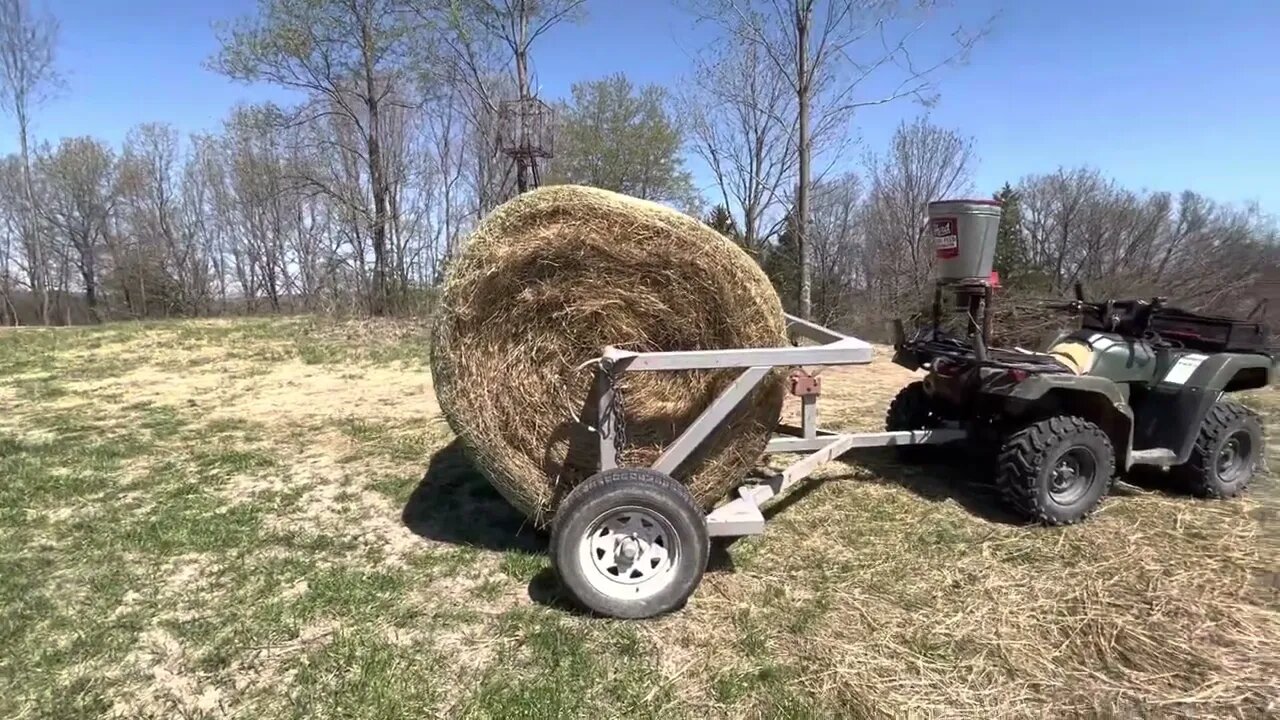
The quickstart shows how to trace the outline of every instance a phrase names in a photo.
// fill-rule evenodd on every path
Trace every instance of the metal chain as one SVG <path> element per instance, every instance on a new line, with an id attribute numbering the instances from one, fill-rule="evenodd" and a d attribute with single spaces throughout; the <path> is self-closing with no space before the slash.
<path id="1" fill-rule="evenodd" d="M 612 360 L 601 359 L 601 365 L 612 396 L 604 417 L 600 418 L 600 430 L 602 438 L 609 438 L 611 433 L 615 440 L 614 444 L 620 452 L 627 442 L 627 431 L 622 389 Z"/>

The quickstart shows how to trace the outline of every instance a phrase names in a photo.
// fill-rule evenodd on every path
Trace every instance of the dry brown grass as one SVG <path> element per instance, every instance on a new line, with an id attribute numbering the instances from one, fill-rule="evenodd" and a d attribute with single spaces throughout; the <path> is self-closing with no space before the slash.
<path id="1" fill-rule="evenodd" d="M 460 453 L 431 397 L 430 378 L 420 363 L 338 355 L 326 344 L 314 353 L 334 360 L 307 364 L 279 329 L 227 344 L 232 326 L 162 325 L 90 350 L 73 341 L 50 356 L 130 360 L 99 376 L 71 372 L 46 401 L 30 402 L 30 378 L 63 371 L 31 368 L 0 383 L 0 457 L 9 487 L 26 487 L 15 511 L 0 515 L 0 577 L 6 649 L 0 652 L 0 714 L 22 717 L 400 717 L 409 716 L 531 717 L 1269 717 L 1280 703 L 1280 551 L 1275 477 L 1261 477 L 1248 499 L 1230 502 L 1197 502 L 1155 485 L 1121 487 L 1086 524 L 1057 530 L 1009 524 L 980 473 L 963 465 L 903 466 L 890 454 L 868 452 L 834 464 L 775 506 L 766 535 L 737 542 L 719 559 L 686 609 L 653 622 L 625 623 L 583 617 L 565 606 L 541 553 L 544 542 L 488 487 Z M 879 428 L 888 399 L 913 376 L 890 363 L 884 350 L 871 366 L 824 372 L 824 420 L 837 427 Z M 406 332 L 400 324 L 307 330 L 307 334 L 372 343 Z M 1272 389 L 1247 398 L 1274 425 L 1280 421 L 1280 391 Z M 121 462 L 95 460 L 117 446 L 132 448 Z"/>

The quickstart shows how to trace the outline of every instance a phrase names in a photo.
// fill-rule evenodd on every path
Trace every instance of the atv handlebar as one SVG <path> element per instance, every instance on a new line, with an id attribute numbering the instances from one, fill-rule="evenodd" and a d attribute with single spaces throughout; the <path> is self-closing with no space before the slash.
<path id="1" fill-rule="evenodd" d="M 1089 316 L 1107 330 L 1137 337 L 1141 337 L 1148 333 L 1153 315 L 1167 304 L 1167 297 L 1155 297 L 1148 300 L 1137 299 L 1127 300 L 1107 300 L 1101 303 L 1089 302 L 1079 298 L 1065 303 L 1051 302 L 1045 304 L 1048 309 L 1063 311 L 1076 315 Z"/>

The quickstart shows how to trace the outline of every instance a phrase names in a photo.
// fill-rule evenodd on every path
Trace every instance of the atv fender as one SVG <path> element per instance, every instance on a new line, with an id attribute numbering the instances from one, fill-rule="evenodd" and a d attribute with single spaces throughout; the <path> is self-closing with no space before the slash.
<path id="1" fill-rule="evenodd" d="M 1213 355 L 1198 355 L 1203 359 L 1192 370 L 1184 384 L 1190 387 L 1197 387 L 1212 392 L 1231 392 L 1265 387 L 1274 382 L 1276 372 L 1275 361 L 1269 356 L 1260 354 L 1228 353 Z M 1177 363 L 1161 378 L 1161 383 L 1175 384 L 1178 377 L 1175 373 Z M 1186 365 L 1194 361 L 1196 354 L 1188 354 L 1178 361 Z"/>
<path id="2" fill-rule="evenodd" d="M 1075 415 L 1096 424 L 1108 434 L 1115 452 L 1117 470 L 1127 470 L 1130 464 L 1130 453 L 1133 437 L 1133 412 L 1128 402 L 1128 387 L 1100 377 L 1054 374 L 1032 375 L 1020 380 L 1009 378 L 1003 372 L 983 379 L 982 392 L 1001 401 L 1003 414 L 1013 417 L 1032 419 L 1053 415 Z"/>
<path id="3" fill-rule="evenodd" d="M 1273 359 L 1267 355 L 1247 353 L 1185 353 L 1171 363 L 1154 385 L 1149 408 L 1144 408 L 1138 433 L 1145 443 L 1174 450 L 1177 465 L 1189 461 L 1202 422 L 1223 393 L 1264 387 L 1274 381 L 1276 371 Z"/>

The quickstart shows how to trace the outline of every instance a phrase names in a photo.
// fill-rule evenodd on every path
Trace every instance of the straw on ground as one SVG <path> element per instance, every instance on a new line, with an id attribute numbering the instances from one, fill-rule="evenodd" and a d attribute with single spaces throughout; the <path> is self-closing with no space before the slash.
<path id="1" fill-rule="evenodd" d="M 781 501 L 765 536 L 739 541 L 723 553 L 685 611 L 648 623 L 585 618 L 565 608 L 549 573 L 543 540 L 473 471 L 439 414 L 426 367 L 425 330 L 413 323 L 338 324 L 291 319 L 182 322 L 0 333 L 0 717 L 528 717 L 956 717 L 1137 716 L 1260 717 L 1277 712 L 1280 642 L 1276 479 L 1265 475 L 1243 502 L 1205 503 L 1165 492 L 1157 483 L 1122 487 L 1088 523 L 1048 530 L 1008 524 L 981 478 L 963 466 L 904 467 L 887 453 L 853 457 Z M 910 377 L 881 358 L 871 367 L 831 371 L 825 384 L 828 419 L 838 427 L 877 428 L 890 396 Z M 1274 424 L 1280 421 L 1280 392 L 1272 388 L 1246 398 Z"/>

